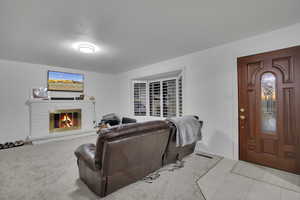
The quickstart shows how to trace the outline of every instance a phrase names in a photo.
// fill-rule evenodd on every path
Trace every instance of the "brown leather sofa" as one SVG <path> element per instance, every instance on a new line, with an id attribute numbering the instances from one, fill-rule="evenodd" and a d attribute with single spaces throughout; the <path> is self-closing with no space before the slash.
<path id="1" fill-rule="evenodd" d="M 96 145 L 92 144 L 86 144 L 79 146 L 75 152 L 79 169 L 79 175 L 81 180 L 96 194 L 103 197 L 122 187 L 141 179 L 151 173 L 162 167 L 163 165 L 175 162 L 194 151 L 195 144 L 188 145 L 184 147 L 176 147 L 176 128 L 172 123 L 165 121 L 152 121 L 118 126 L 103 130 L 99 134 Z"/>

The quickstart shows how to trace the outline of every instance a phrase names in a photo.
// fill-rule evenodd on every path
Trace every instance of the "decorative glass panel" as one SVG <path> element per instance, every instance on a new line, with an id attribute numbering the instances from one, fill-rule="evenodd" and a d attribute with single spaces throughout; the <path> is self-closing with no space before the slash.
<path id="1" fill-rule="evenodd" d="M 263 75 L 261 81 L 261 110 L 262 128 L 262 132 L 264 133 L 271 134 L 275 134 L 277 129 L 276 125 L 277 119 L 276 121 L 276 116 L 277 108 L 276 103 L 277 99 L 276 95 L 276 79 L 275 75 L 269 72 L 264 74 Z"/>

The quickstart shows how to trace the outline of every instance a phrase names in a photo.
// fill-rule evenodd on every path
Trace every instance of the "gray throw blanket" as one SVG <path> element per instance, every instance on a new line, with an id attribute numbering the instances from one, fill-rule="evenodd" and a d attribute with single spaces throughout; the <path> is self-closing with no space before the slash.
<path id="1" fill-rule="evenodd" d="M 185 116 L 181 117 L 177 117 L 166 119 L 171 122 L 175 125 L 177 129 L 176 136 L 176 146 L 180 146 L 182 147 L 186 145 L 191 144 L 199 140 L 201 140 L 202 136 L 201 131 L 201 125 L 197 119 L 193 116 Z"/>

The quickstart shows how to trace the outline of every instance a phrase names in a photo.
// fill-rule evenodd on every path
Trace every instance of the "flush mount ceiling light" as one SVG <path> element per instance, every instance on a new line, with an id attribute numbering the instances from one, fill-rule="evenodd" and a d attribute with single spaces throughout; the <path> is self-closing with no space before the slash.
<path id="1" fill-rule="evenodd" d="M 74 43 L 73 46 L 74 49 L 82 53 L 89 54 L 93 54 L 99 51 L 100 49 L 97 45 L 87 42 L 76 42 L 78 43 Z"/>

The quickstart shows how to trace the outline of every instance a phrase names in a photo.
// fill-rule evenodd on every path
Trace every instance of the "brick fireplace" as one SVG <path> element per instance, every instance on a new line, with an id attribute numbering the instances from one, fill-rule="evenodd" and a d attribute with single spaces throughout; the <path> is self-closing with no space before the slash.
<path id="1" fill-rule="evenodd" d="M 73 130 L 77 130 L 81 129 L 81 109 L 68 109 L 66 110 L 57 110 L 53 112 L 51 112 L 49 117 L 50 121 L 49 128 L 49 132 L 59 132 Z"/>
<path id="2" fill-rule="evenodd" d="M 69 138 L 76 137 L 82 135 L 94 135 L 96 131 L 94 122 L 96 122 L 95 107 L 95 101 L 87 100 L 49 100 L 31 99 L 27 101 L 28 106 L 29 105 L 30 123 L 28 140 L 32 141 L 34 143 L 40 143 L 61 138 Z"/>

